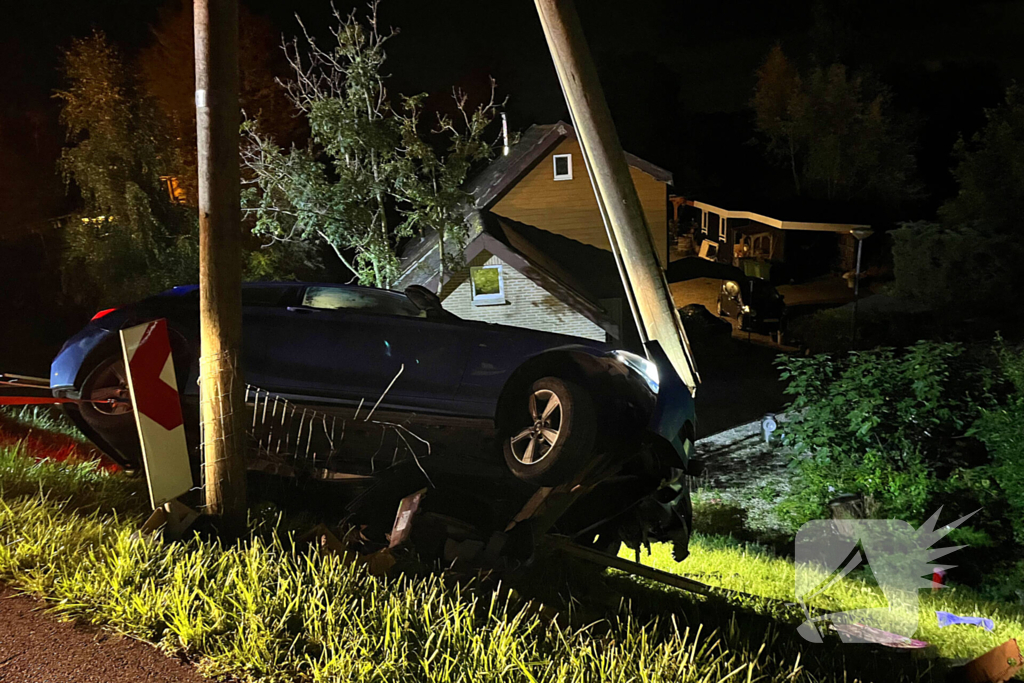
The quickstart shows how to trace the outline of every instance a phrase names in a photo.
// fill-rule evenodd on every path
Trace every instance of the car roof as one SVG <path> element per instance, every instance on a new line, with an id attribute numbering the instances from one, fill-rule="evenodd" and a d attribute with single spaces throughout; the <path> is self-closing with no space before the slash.
<path id="1" fill-rule="evenodd" d="M 241 283 L 243 288 L 267 288 L 278 287 L 282 288 L 297 287 L 307 288 L 312 287 L 327 287 L 382 292 L 404 297 L 404 292 L 352 284 L 294 281 L 253 281 Z M 191 284 L 187 285 L 178 285 L 159 294 L 163 296 L 182 296 L 197 292 L 199 288 L 199 284 Z"/>

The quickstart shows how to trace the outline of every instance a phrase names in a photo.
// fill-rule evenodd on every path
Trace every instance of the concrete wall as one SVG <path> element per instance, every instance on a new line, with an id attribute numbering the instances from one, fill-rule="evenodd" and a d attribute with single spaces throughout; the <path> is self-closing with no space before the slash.
<path id="1" fill-rule="evenodd" d="M 516 184 L 491 210 L 496 214 L 571 238 L 610 251 L 610 247 L 578 141 L 566 139 L 562 142 L 531 171 Z M 663 269 L 668 261 L 667 225 L 668 219 L 667 186 L 646 173 L 632 167 L 630 169 Z M 572 154 L 572 180 L 554 180 L 553 155 Z"/>
<path id="2" fill-rule="evenodd" d="M 605 330 L 571 308 L 498 258 L 483 251 L 469 266 L 492 265 L 503 265 L 502 273 L 506 303 L 501 305 L 477 306 L 473 304 L 468 268 L 451 279 L 442 289 L 440 296 L 446 309 L 461 318 L 581 337 L 599 341 L 607 339 Z"/>

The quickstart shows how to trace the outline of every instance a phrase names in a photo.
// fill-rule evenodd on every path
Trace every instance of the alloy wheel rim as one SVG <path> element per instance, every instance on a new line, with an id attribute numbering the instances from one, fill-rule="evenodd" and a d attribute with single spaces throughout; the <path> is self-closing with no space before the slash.
<path id="1" fill-rule="evenodd" d="M 555 393 L 545 389 L 539 389 L 531 394 L 528 401 L 528 406 L 531 423 L 510 439 L 512 453 L 518 462 L 525 465 L 535 465 L 548 456 L 558 442 L 562 428 L 563 406 Z"/>
<path id="2" fill-rule="evenodd" d="M 132 408 L 125 370 L 124 362 L 119 360 L 113 363 L 102 371 L 93 384 L 89 392 L 88 398 L 97 412 L 108 415 L 122 415 L 132 413 Z"/>

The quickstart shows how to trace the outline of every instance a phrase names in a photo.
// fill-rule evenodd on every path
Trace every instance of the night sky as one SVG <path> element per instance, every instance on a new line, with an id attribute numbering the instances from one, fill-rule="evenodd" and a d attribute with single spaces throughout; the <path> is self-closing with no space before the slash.
<path id="1" fill-rule="evenodd" d="M 772 44 L 779 40 L 788 55 L 800 64 L 838 59 L 855 68 L 869 68 L 892 88 L 896 106 L 913 119 L 920 173 L 929 196 L 902 219 L 927 218 L 952 190 L 949 152 L 960 131 L 970 135 L 983 122 L 983 107 L 996 105 L 1012 79 L 1024 81 L 1024 1 L 972 2 L 947 0 L 871 2 L 844 0 L 804 0 L 782 3 L 585 0 L 578 5 L 625 148 L 676 173 L 678 193 L 757 204 L 783 189 L 786 180 L 754 145 L 749 103 L 756 69 Z M 0 32 L 0 82 L 4 92 L 0 117 L 0 209 L 5 217 L 2 234 L 12 236 L 69 208 L 53 166 L 63 140 L 52 91 L 59 87 L 59 49 L 97 27 L 130 53 L 146 44 L 161 6 L 177 0 L 96 0 L 89 2 L 8 2 Z M 513 130 L 567 116 L 533 4 L 527 0 L 450 1 L 386 0 L 381 8 L 382 22 L 402 29 L 388 49 L 393 90 L 407 94 L 424 91 L 443 98 L 454 84 L 483 97 L 490 76 L 496 77 Z M 247 7 L 289 37 L 297 32 L 296 11 L 314 31 L 329 26 L 330 6 L 326 0 L 243 0 Z M 364 3 L 338 2 L 341 12 Z"/>

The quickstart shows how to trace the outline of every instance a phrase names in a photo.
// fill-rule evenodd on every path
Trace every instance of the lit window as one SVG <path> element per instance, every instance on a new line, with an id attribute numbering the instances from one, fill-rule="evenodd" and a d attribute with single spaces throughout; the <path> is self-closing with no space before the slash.
<path id="1" fill-rule="evenodd" d="M 479 306 L 505 304 L 505 300 L 501 265 L 488 265 L 470 268 L 470 280 L 473 304 Z"/>
<path id="2" fill-rule="evenodd" d="M 570 180 L 573 178 L 572 169 L 572 154 L 553 155 L 554 171 L 554 180 Z"/>
<path id="3" fill-rule="evenodd" d="M 185 204 L 187 200 L 187 196 L 184 189 L 177 178 L 172 176 L 161 176 L 160 179 L 164 184 L 168 194 L 169 202 L 176 204 Z"/>

